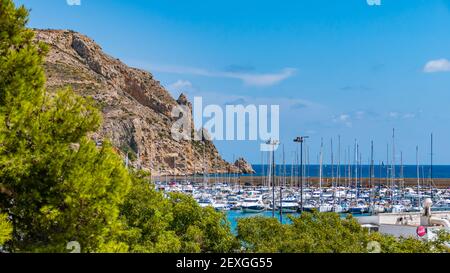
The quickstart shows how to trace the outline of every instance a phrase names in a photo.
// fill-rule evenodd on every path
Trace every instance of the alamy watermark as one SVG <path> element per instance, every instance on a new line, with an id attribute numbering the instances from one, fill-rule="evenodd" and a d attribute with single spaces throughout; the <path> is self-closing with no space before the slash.
<path id="1" fill-rule="evenodd" d="M 171 128 L 172 138 L 177 141 L 186 140 L 190 140 L 199 141 L 203 140 L 252 141 L 261 141 L 260 151 L 271 151 L 278 148 L 278 145 L 268 144 L 267 141 L 271 139 L 279 139 L 280 133 L 280 109 L 279 105 L 226 105 L 225 109 L 219 105 L 212 104 L 204 106 L 202 97 L 195 97 L 192 110 L 188 105 L 179 105 L 173 108 L 172 113 L 172 118 L 176 119 Z M 200 130 L 196 131 L 194 127 L 194 123 Z"/>
<path id="2" fill-rule="evenodd" d="M 70 251 L 70 253 L 81 253 L 81 246 L 79 242 L 75 241 L 70 241 L 72 242 L 68 242 L 66 246 L 66 249 Z"/>
<path id="3" fill-rule="evenodd" d="M 366 0 L 368 5 L 371 6 L 381 6 L 381 0 Z"/>
<path id="4" fill-rule="evenodd" d="M 72 6 L 80 6 L 81 4 L 81 0 L 66 0 L 67 5 Z"/>

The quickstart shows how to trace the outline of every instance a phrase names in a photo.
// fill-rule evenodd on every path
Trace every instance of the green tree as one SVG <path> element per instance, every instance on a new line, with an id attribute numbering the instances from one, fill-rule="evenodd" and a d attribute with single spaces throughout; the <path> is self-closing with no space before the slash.
<path id="1" fill-rule="evenodd" d="M 14 227 L 13 237 L 5 246 L 10 251 L 23 251 L 28 252 L 49 251 L 64 252 L 67 242 L 78 241 L 85 252 L 102 251 L 127 251 L 127 246 L 117 241 L 118 236 L 122 235 L 124 223 L 119 218 L 119 205 L 123 203 L 131 182 L 128 172 L 124 167 L 120 158 L 108 143 L 99 149 L 87 136 L 91 132 L 97 130 L 101 120 L 100 116 L 91 99 L 86 99 L 76 95 L 70 89 L 62 90 L 54 94 L 45 94 L 45 77 L 42 64 L 47 50 L 45 44 L 34 42 L 34 32 L 26 28 L 28 13 L 24 7 L 16 8 L 11 0 L 0 0 L 0 189 L 0 209 L 8 214 Z"/>
<path id="2" fill-rule="evenodd" d="M 350 216 L 344 220 L 337 213 L 320 213 L 316 211 L 313 213 L 305 213 L 296 218 L 292 218 L 292 231 L 294 235 L 294 242 L 298 242 L 288 251 L 298 251 L 310 253 L 356 253 L 365 252 L 367 247 L 367 230 L 362 228 L 356 220 Z"/>
<path id="3" fill-rule="evenodd" d="M 211 208 L 203 209 L 190 197 L 174 194 L 168 197 L 155 190 L 142 173 L 129 172 L 124 167 L 122 161 L 107 141 L 100 149 L 87 137 L 89 133 L 97 130 L 102 120 L 92 100 L 78 96 L 69 89 L 61 90 L 54 94 L 46 94 L 43 63 L 47 48 L 44 44 L 35 42 L 33 32 L 26 28 L 28 13 L 24 7 L 16 8 L 11 0 L 0 0 L 0 209 L 6 212 L 14 227 L 11 240 L 4 245 L 10 252 L 64 252 L 68 242 L 77 241 L 83 252 L 119 252 L 123 251 L 146 252 L 229 252 L 237 245 L 224 215 L 215 211 Z"/>
<path id="4" fill-rule="evenodd" d="M 238 238 L 247 252 L 289 253 L 364 253 L 371 252 L 370 243 L 374 242 L 380 247 L 379 251 L 383 253 L 415 253 L 450 252 L 447 244 L 450 240 L 450 234 L 446 232 L 440 233 L 437 240 L 429 242 L 410 237 L 406 238 L 397 238 L 376 232 L 370 233 L 365 229 L 361 227 L 357 221 L 350 216 L 345 219 L 341 219 L 339 215 L 334 213 L 320 213 L 316 211 L 312 213 L 304 213 L 298 217 L 290 217 L 292 223 L 283 226 L 278 220 L 258 217 L 254 218 L 242 219 L 238 221 Z"/>
<path id="5" fill-rule="evenodd" d="M 170 203 L 161 193 L 156 191 L 153 186 L 146 178 L 148 174 L 141 172 L 135 172 L 133 176 L 131 189 L 126 197 L 126 201 L 121 206 L 121 216 L 126 220 L 128 232 L 123 239 L 129 246 L 129 252 L 148 253 L 159 253 L 170 252 L 175 253 L 181 251 L 181 242 L 174 232 L 169 229 L 170 223 L 173 219 Z"/>
<path id="6" fill-rule="evenodd" d="M 237 242 L 232 233 L 229 225 L 224 214 L 217 212 L 211 208 L 202 209 L 193 198 L 182 194 L 171 194 L 166 197 L 160 192 L 156 192 L 153 185 L 147 181 L 145 173 L 136 173 L 133 177 L 133 184 L 125 202 L 121 207 L 121 215 L 125 218 L 130 232 L 126 240 L 132 252 L 154 252 L 158 253 L 167 252 L 173 253 L 182 252 L 188 253 L 211 252 L 230 252 L 237 247 Z"/>
<path id="7" fill-rule="evenodd" d="M 1 250 L 1 246 L 7 241 L 11 239 L 12 227 L 12 226 L 7 217 L 8 216 L 4 214 L 0 214 L 0 248 Z"/>
<path id="8" fill-rule="evenodd" d="M 198 204 L 192 197 L 178 193 L 173 193 L 169 195 L 169 200 L 171 204 L 173 217 L 170 227 L 182 240 L 182 252 L 202 252 L 225 253 L 234 251 L 238 247 L 238 243 L 235 237 L 231 232 L 230 225 L 224 213 L 218 212 L 211 207 L 201 208 Z"/>
<path id="9" fill-rule="evenodd" d="M 348 252 L 355 253 L 364 252 L 367 241 L 367 233 L 353 218 L 341 219 L 338 214 L 330 213 L 320 213 L 316 211 L 312 213 L 304 213 L 298 217 L 291 217 L 292 224 L 282 225 L 279 221 L 275 219 L 255 218 L 243 219 L 238 222 L 238 237 L 249 252 L 265 252 L 276 253 L 280 252 L 289 253 L 343 253 Z"/>
<path id="10" fill-rule="evenodd" d="M 284 252 L 284 245 L 293 237 L 290 233 L 290 229 L 288 225 L 282 225 L 276 218 L 256 217 L 249 218 L 245 218 L 239 219 L 237 226 L 238 235 L 237 237 L 242 243 L 243 248 L 247 252 L 254 252 L 271 253 Z"/>

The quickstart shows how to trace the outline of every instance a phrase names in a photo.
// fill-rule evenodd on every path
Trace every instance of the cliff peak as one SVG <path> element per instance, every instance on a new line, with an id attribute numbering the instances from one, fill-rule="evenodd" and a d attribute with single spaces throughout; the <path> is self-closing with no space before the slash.
<path id="1" fill-rule="evenodd" d="M 97 103 L 102 112 L 103 118 L 102 128 L 91 136 L 96 140 L 107 138 L 124 154 L 129 154 L 133 165 L 152 171 L 153 175 L 164 174 L 190 174 L 197 172 L 196 168 L 205 162 L 210 173 L 223 173 L 237 168 L 223 160 L 213 143 L 206 143 L 200 144 L 194 141 L 176 141 L 171 136 L 171 129 L 173 121 L 171 114 L 173 107 L 180 105 L 191 105 L 184 93 L 176 101 L 168 92 L 149 72 L 139 69 L 129 67 L 118 59 L 112 57 L 104 53 L 101 47 L 88 37 L 76 32 L 65 30 L 35 30 L 37 40 L 47 43 L 50 47 L 50 51 L 46 59 L 45 67 L 47 78 L 47 88 L 51 91 L 64 87 L 69 86 L 80 95 L 92 97 Z"/>

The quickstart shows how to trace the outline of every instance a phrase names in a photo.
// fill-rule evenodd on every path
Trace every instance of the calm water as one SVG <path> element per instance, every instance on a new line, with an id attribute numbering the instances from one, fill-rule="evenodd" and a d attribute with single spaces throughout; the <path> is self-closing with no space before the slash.
<path id="1" fill-rule="evenodd" d="M 244 213 L 241 211 L 228 211 L 226 212 L 229 223 L 230 222 L 233 232 L 236 232 L 237 226 L 237 221 L 241 218 L 255 217 L 259 216 L 268 217 L 272 217 L 272 211 L 265 211 L 261 213 Z M 296 213 L 294 214 L 283 214 L 283 224 L 287 224 L 292 222 L 288 219 L 288 215 L 298 216 L 301 214 Z M 275 212 L 275 216 L 279 221 L 280 217 L 280 216 L 279 212 Z M 345 218 L 348 214 L 341 214 L 341 217 Z M 355 215 L 355 217 L 365 216 L 365 214 L 360 214 L 362 215 Z"/>
<path id="2" fill-rule="evenodd" d="M 265 211 L 261 213 L 244 213 L 241 211 L 228 211 L 226 212 L 228 220 L 230 223 L 233 231 L 235 231 L 237 227 L 237 223 L 238 219 L 242 218 L 255 217 L 261 216 L 266 217 L 272 217 L 272 211 Z M 283 224 L 286 224 L 292 222 L 287 218 L 288 214 L 284 214 L 283 215 Z M 278 211 L 277 213 L 276 211 L 275 216 L 278 219 L 280 219 L 280 215 Z M 299 214 L 289 214 L 290 215 L 299 216 Z"/>
<path id="3" fill-rule="evenodd" d="M 433 178 L 450 178 L 450 165 L 437 165 L 433 167 Z M 299 166 L 286 165 L 286 171 L 282 165 L 277 166 L 277 174 L 280 175 L 286 173 L 286 176 L 297 175 L 299 172 Z M 374 168 L 374 176 L 378 178 L 382 178 L 386 177 L 387 173 L 392 173 L 391 166 L 382 166 L 376 165 Z M 405 165 L 403 168 L 403 178 L 417 178 L 417 167 L 414 165 Z M 311 165 L 309 166 L 305 166 L 305 176 L 318 177 L 319 175 L 320 165 Z M 338 167 L 335 165 L 333 169 L 331 165 L 323 165 L 323 177 L 331 177 L 333 172 L 336 178 Z M 268 169 L 268 165 L 253 165 L 253 167 L 256 172 L 255 176 L 262 176 L 267 175 Z M 368 178 L 370 175 L 370 165 L 362 165 L 358 170 L 358 177 Z M 420 178 L 429 178 L 431 173 L 430 165 L 423 165 L 419 167 L 420 171 Z M 340 171 L 342 177 L 348 176 L 348 166 L 341 166 Z M 402 177 L 401 166 L 395 166 L 396 177 Z M 351 175 L 355 176 L 355 166 L 351 166 Z"/>

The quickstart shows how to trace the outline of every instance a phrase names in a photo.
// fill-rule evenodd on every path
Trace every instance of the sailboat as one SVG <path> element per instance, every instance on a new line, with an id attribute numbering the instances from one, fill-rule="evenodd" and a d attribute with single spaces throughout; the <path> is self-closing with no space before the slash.
<path id="1" fill-rule="evenodd" d="M 355 154 L 355 179 L 356 193 L 356 197 L 352 204 L 349 208 L 349 213 L 354 214 L 361 214 L 366 212 L 370 209 L 369 208 L 363 199 L 359 199 L 359 191 L 358 174 L 360 159 L 358 159 L 358 155 L 359 147 L 356 139 L 355 142 L 354 150 Z"/>
<path id="2" fill-rule="evenodd" d="M 294 213 L 298 212 L 299 208 L 299 203 L 298 203 L 296 198 L 294 197 L 286 197 L 281 200 L 281 204 L 279 201 L 277 204 L 276 209 L 284 213 Z"/>
<path id="3" fill-rule="evenodd" d="M 320 160 L 319 177 L 319 190 L 320 194 L 319 199 L 319 204 L 318 211 L 321 212 L 332 212 L 333 210 L 333 206 L 329 204 L 325 203 L 324 205 L 323 201 L 322 196 L 323 191 L 322 193 L 323 167 L 323 138 L 321 144 L 320 156 Z"/>

